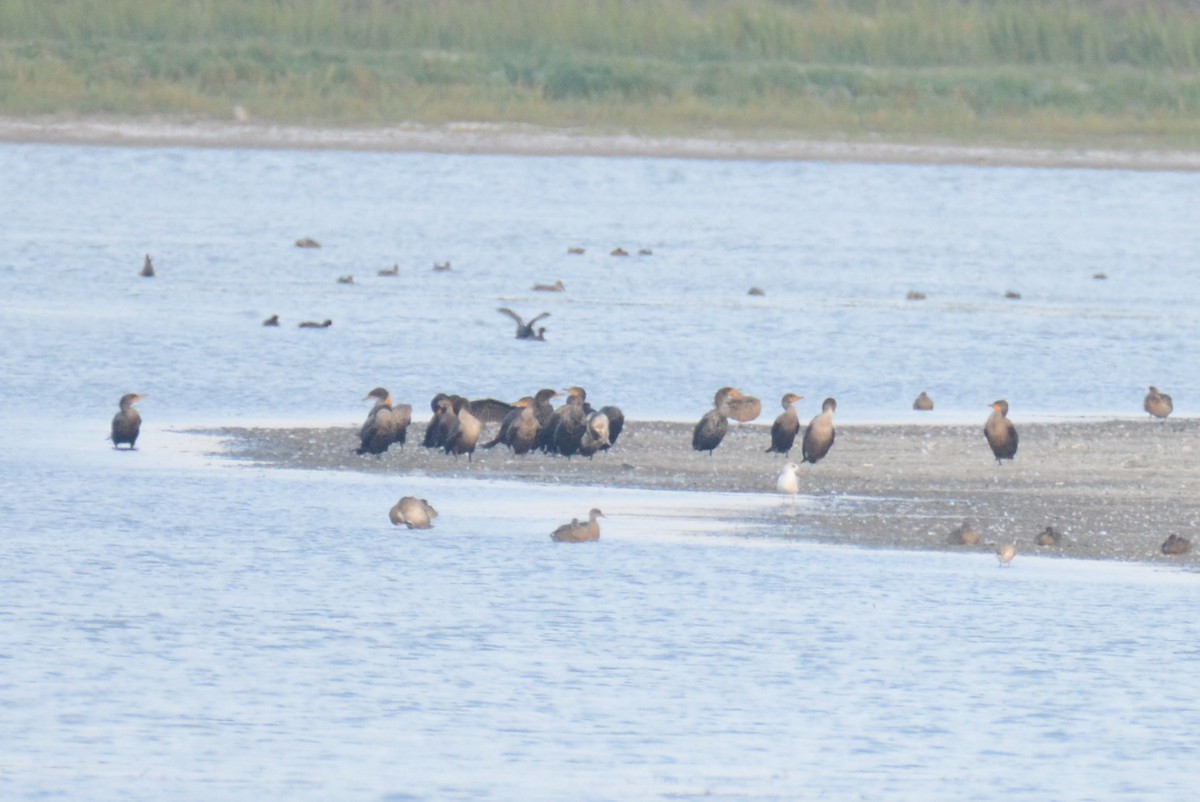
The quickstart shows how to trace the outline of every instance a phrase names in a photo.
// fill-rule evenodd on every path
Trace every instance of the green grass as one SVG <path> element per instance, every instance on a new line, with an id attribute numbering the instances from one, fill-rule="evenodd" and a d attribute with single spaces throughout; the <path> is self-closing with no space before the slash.
<path id="1" fill-rule="evenodd" d="M 299 123 L 344 124 L 438 123 L 460 120 L 523 123 L 651 134 L 706 134 L 717 130 L 736 136 L 866 137 L 1200 148 L 1200 8 L 1189 2 L 1123 0 L 870 0 L 767 2 L 763 0 L 57 0 L 0 0 L 0 115 L 165 115 L 227 119 L 238 104 L 258 119 Z"/>

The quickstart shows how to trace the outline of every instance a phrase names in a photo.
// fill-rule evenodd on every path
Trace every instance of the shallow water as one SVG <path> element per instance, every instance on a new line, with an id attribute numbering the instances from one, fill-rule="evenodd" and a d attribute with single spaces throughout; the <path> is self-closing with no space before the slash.
<path id="1" fill-rule="evenodd" d="M 843 420 L 902 419 L 919 388 L 939 399 L 938 419 L 969 418 L 999 395 L 1027 414 L 1138 412 L 1146 383 L 1172 391 L 1182 413 L 1196 395 L 1193 267 L 1200 253 L 1195 176 L 1114 172 L 282 152 L 0 146 L 0 380 L 8 438 L 0 442 L 4 535 L 0 539 L 0 798 L 122 799 L 530 799 L 845 798 L 917 800 L 1192 799 L 1200 722 L 1200 628 L 1189 614 L 1200 577 L 1170 569 L 1021 556 L 1006 570 L 987 555 L 868 551 L 806 544 L 803 531 L 763 531 L 725 523 L 780 499 L 277 471 L 225 464 L 173 428 L 224 420 L 361 420 L 364 392 L 379 383 L 418 407 L 438 389 L 509 398 L 537 387 L 578 383 L 637 417 L 697 418 L 717 385 L 734 383 L 772 403 L 783 391 L 837 396 Z M 118 396 L 149 391 L 139 450 L 114 453 L 103 440 Z M 406 493 L 427 496 L 443 513 L 430 533 L 393 530 L 385 511 Z M 600 544 L 552 545 L 547 533 L 596 504 L 608 512 Z M 549 343 L 518 343 L 494 306 L 551 311 Z M 528 286 L 559 277 L 569 293 L 535 297 Z M 333 317 L 329 331 L 297 331 L 297 319 Z M 137 278 L 143 252 L 155 254 L 159 277 Z M 621 260 L 606 255 L 616 244 L 655 253 Z M 319 252 L 294 249 L 300 235 L 323 241 Z M 907 289 L 926 290 L 927 302 L 904 302 Z M 400 278 L 374 276 L 398 261 Z M 274 312 L 290 325 L 259 327 Z"/>

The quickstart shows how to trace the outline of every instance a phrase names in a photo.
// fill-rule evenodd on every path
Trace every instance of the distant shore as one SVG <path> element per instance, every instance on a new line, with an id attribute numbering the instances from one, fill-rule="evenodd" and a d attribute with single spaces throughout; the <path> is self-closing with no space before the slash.
<path id="1" fill-rule="evenodd" d="M 1161 543 L 1172 533 L 1200 544 L 1197 527 L 1200 516 L 1200 419 L 1173 419 L 1163 423 L 1141 419 L 1090 422 L 1017 423 L 1022 442 L 1015 461 L 997 466 L 982 436 L 981 425 L 841 425 L 831 454 L 818 464 L 801 466 L 802 503 L 764 507 L 743 523 L 771 534 L 866 546 L 942 550 L 993 550 L 998 543 L 1015 542 L 1021 552 L 1099 559 L 1148 561 L 1200 567 L 1196 552 L 1170 557 L 1160 554 Z M 229 428 L 205 432 L 223 439 L 227 456 L 272 467 L 313 470 L 348 470 L 457 479 L 472 478 L 702 492 L 774 493 L 775 475 L 788 459 L 800 462 L 798 445 L 789 458 L 763 452 L 769 442 L 768 427 L 760 423 L 733 429 L 712 456 L 691 450 L 691 423 L 630 421 L 615 448 L 592 459 L 533 454 L 514 457 L 503 447 L 476 452 L 472 461 L 420 448 L 424 423 L 411 426 L 408 445 L 377 458 L 355 456 L 356 428 Z M 983 531 L 982 544 L 972 547 L 949 544 L 948 533 L 967 520 Z M 1049 525 L 1065 535 L 1060 547 L 1038 547 L 1032 539 Z"/>
<path id="2" fill-rule="evenodd" d="M 531 126 L 462 123 L 442 126 L 339 127 L 283 125 L 254 122 L 193 121 L 163 118 L 85 118 L 69 120 L 0 118 L 0 141 L 130 147 L 185 147 L 342 150 L 543 156 L 575 156 L 921 164 L 1148 170 L 1200 171 L 1200 151 L 990 146 L 935 143 L 698 137 L 647 137 L 544 129 Z"/>

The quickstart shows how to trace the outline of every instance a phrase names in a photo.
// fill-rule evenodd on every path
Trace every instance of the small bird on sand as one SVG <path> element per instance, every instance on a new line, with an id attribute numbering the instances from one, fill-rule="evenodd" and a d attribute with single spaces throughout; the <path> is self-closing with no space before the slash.
<path id="1" fill-rule="evenodd" d="M 438 512 L 429 504 L 427 500 L 410 496 L 401 498 L 389 511 L 389 517 L 394 526 L 404 525 L 410 529 L 425 529 L 432 528 L 432 520 L 438 516 Z"/>
<path id="2" fill-rule="evenodd" d="M 1168 555 L 1178 555 L 1187 553 L 1190 550 L 1191 544 L 1186 538 L 1171 534 L 1161 546 L 1162 553 Z"/>
<path id="3" fill-rule="evenodd" d="M 589 513 L 589 521 L 581 523 L 578 519 L 573 519 L 571 523 L 565 524 L 557 528 L 551 536 L 551 539 L 557 542 L 582 542 L 597 541 L 600 536 L 600 531 L 597 517 L 606 517 L 598 508 L 592 508 Z"/>
<path id="4" fill-rule="evenodd" d="M 1144 400 L 1144 409 L 1152 416 L 1160 419 L 1164 419 L 1170 415 L 1173 410 L 1173 402 L 1170 395 L 1160 392 L 1156 386 L 1150 386 L 1149 391 Z"/>
<path id="5" fill-rule="evenodd" d="M 997 548 L 996 555 L 1000 566 L 1009 566 L 1016 555 L 1017 552 L 1015 544 L 1002 544 Z"/>
<path id="6" fill-rule="evenodd" d="M 1034 541 L 1037 546 L 1057 546 L 1061 544 L 1062 536 L 1053 526 L 1047 526 L 1042 532 L 1035 536 Z"/>

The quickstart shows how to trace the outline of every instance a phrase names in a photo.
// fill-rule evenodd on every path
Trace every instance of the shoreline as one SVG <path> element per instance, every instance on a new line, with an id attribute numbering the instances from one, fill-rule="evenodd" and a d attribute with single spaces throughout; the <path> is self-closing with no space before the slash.
<path id="1" fill-rule="evenodd" d="M 1200 500 L 1194 491 L 1200 478 L 1200 419 L 1178 419 L 1161 423 L 1144 420 L 1114 420 L 1067 423 L 1017 423 L 1022 445 L 1014 462 L 997 466 L 981 434 L 982 424 L 902 424 L 838 426 L 838 437 L 828 457 L 816 465 L 802 465 L 800 501 L 749 509 L 737 523 L 771 536 L 794 537 L 821 542 L 904 549 L 990 551 L 999 543 L 1015 542 L 1020 552 L 1094 559 L 1159 563 L 1200 568 L 1200 555 L 1165 556 L 1159 548 L 1171 533 L 1198 542 L 1193 530 L 1200 519 Z M 274 469 L 343 470 L 450 479 L 502 479 L 530 483 L 704 492 L 775 494 L 775 476 L 787 460 L 800 462 L 798 445 L 789 458 L 763 452 L 769 441 L 769 424 L 734 426 L 713 456 L 690 449 L 691 423 L 629 421 L 616 447 L 591 459 L 540 454 L 513 457 L 504 446 L 477 451 L 472 462 L 420 447 L 424 424 L 411 425 L 406 446 L 377 458 L 355 456 L 357 426 L 270 428 L 229 427 L 192 431 L 222 439 L 225 458 Z M 966 520 L 984 532 L 980 546 L 951 546 L 948 534 Z M 1061 546 L 1039 548 L 1032 539 L 1049 525 L 1065 535 Z M 496 428 L 489 425 L 480 442 Z"/>
<path id="2" fill-rule="evenodd" d="M 846 163 L 948 165 L 1003 167 L 1200 171 L 1200 151 L 1014 146 L 817 140 L 790 138 L 753 139 L 602 134 L 514 125 L 462 123 L 439 126 L 405 125 L 381 126 L 310 126 L 166 118 L 85 118 L 68 120 L 0 117 L 0 142 L 29 144 L 65 144 L 122 147 L 179 147 L 364 151 L 375 152 L 501 155 L 550 157 L 663 158 L 714 160 L 803 161 Z"/>

